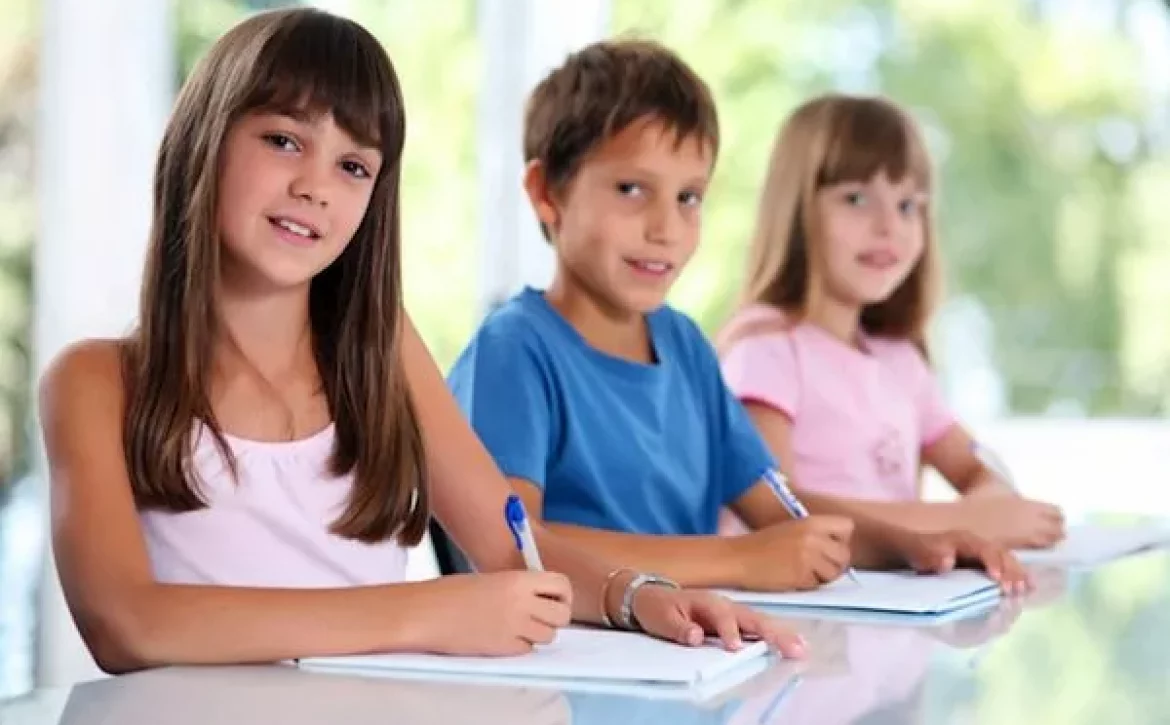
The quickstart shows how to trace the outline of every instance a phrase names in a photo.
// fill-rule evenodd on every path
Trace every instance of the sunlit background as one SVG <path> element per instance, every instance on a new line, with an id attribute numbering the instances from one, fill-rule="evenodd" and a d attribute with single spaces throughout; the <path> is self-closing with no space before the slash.
<path id="1" fill-rule="evenodd" d="M 402 79 L 409 126 L 403 191 L 406 298 L 410 311 L 443 367 L 452 361 L 485 311 L 524 284 L 547 283 L 551 260 L 520 195 L 520 111 L 525 92 L 570 49 L 612 33 L 657 38 L 678 51 L 713 86 L 725 138 L 705 214 L 703 244 L 672 298 L 711 332 L 726 318 L 735 300 L 766 158 L 779 122 L 800 101 L 825 89 L 886 93 L 910 109 L 923 126 L 941 176 L 940 221 L 949 292 L 932 332 L 933 354 L 948 397 L 961 416 L 1011 464 L 1025 493 L 1054 500 L 1074 513 L 1091 509 L 1170 514 L 1170 1 L 1154 0 L 818 0 L 354 0 L 314 3 L 361 21 L 385 43 Z M 229 0 L 0 0 L 0 699 L 27 690 L 38 681 L 56 684 L 94 675 L 51 586 L 40 587 L 46 569 L 44 495 L 30 392 L 39 369 L 67 342 L 85 335 L 117 335 L 131 325 L 147 219 L 151 158 L 176 87 L 211 41 L 250 11 L 292 3 Z M 425 550 L 413 562 L 418 577 L 434 572 Z M 1170 580 L 1142 584 L 1166 590 Z"/>

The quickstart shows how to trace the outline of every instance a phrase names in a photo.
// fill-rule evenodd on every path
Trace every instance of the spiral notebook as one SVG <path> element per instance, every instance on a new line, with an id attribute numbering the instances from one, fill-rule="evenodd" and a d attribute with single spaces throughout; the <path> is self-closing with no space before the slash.
<path id="1" fill-rule="evenodd" d="M 724 590 L 719 592 L 732 599 L 750 605 L 784 610 L 817 612 L 822 611 L 872 613 L 926 616 L 940 616 L 998 600 L 1001 596 L 998 584 L 982 573 L 972 570 L 957 570 L 941 575 L 921 575 L 911 572 L 884 572 L 856 571 L 857 583 L 844 576 L 813 591 L 773 593 Z"/>
<path id="2" fill-rule="evenodd" d="M 382 654 L 308 658 L 298 661 L 303 669 L 383 676 L 393 675 L 425 679 L 433 677 L 468 679 L 516 684 L 541 681 L 547 683 L 588 682 L 596 685 L 615 684 L 655 685 L 686 688 L 726 682 L 733 685 L 743 680 L 732 675 L 742 668 L 749 676 L 763 670 L 768 646 L 763 642 L 750 643 L 738 652 L 728 652 L 713 641 L 698 647 L 686 647 L 630 632 L 575 627 L 560 630 L 555 641 L 524 655 L 499 657 L 474 657 L 425 654 Z"/>

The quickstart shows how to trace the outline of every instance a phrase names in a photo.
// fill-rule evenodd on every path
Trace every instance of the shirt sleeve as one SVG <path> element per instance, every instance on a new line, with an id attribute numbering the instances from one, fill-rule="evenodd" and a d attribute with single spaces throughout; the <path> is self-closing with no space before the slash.
<path id="1" fill-rule="evenodd" d="M 906 352 L 907 365 L 909 369 L 908 379 L 915 381 L 915 399 L 920 431 L 920 446 L 924 448 L 933 444 L 943 437 L 957 421 L 946 402 L 937 378 L 927 361 L 913 345 L 908 344 Z"/>
<path id="2" fill-rule="evenodd" d="M 794 419 L 798 413 L 800 402 L 800 378 L 794 348 L 791 340 L 787 334 L 763 334 L 746 337 L 733 344 L 725 355 L 722 364 L 722 373 L 727 385 L 736 398 L 745 403 L 750 402 L 762 404 L 775 409 Z"/>
<path id="3" fill-rule="evenodd" d="M 513 326 L 507 329 L 484 327 L 456 362 L 448 376 L 448 384 L 469 422 L 505 476 L 524 479 L 543 489 L 546 482 L 549 458 L 553 447 L 558 402 L 553 390 L 547 357 L 536 339 Z"/>

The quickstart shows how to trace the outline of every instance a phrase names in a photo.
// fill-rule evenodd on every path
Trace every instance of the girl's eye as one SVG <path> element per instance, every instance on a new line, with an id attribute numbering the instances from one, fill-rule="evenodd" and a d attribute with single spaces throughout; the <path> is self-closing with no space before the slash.
<path id="1" fill-rule="evenodd" d="M 288 135 L 280 133 L 269 133 L 263 137 L 270 145 L 281 150 L 288 151 L 295 151 L 300 149 L 297 143 Z"/>
<path id="2" fill-rule="evenodd" d="M 348 173 L 356 178 L 364 179 L 372 177 L 369 171 L 362 163 L 354 161 L 346 161 L 342 163 L 342 168 Z"/>
<path id="3" fill-rule="evenodd" d="M 863 206 L 866 202 L 866 198 L 864 192 L 854 191 L 855 192 L 850 192 L 845 195 L 845 200 L 849 205 L 858 207 Z"/>
<path id="4" fill-rule="evenodd" d="M 899 204 L 899 212 L 905 216 L 909 216 L 917 212 L 920 207 L 920 202 L 916 199 L 904 199 Z"/>

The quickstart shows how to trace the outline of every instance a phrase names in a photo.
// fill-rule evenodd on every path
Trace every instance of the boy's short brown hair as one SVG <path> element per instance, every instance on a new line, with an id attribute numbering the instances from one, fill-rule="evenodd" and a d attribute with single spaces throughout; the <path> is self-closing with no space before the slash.
<path id="1" fill-rule="evenodd" d="M 710 145 L 714 156 L 720 142 L 717 115 L 711 92 L 699 76 L 672 51 L 653 41 L 634 39 L 598 41 L 572 54 L 537 85 L 529 97 L 525 112 L 523 142 L 524 162 L 541 161 L 547 182 L 556 189 L 570 181 L 589 152 L 639 119 L 653 117 L 675 132 L 679 142 L 694 137 Z"/>

